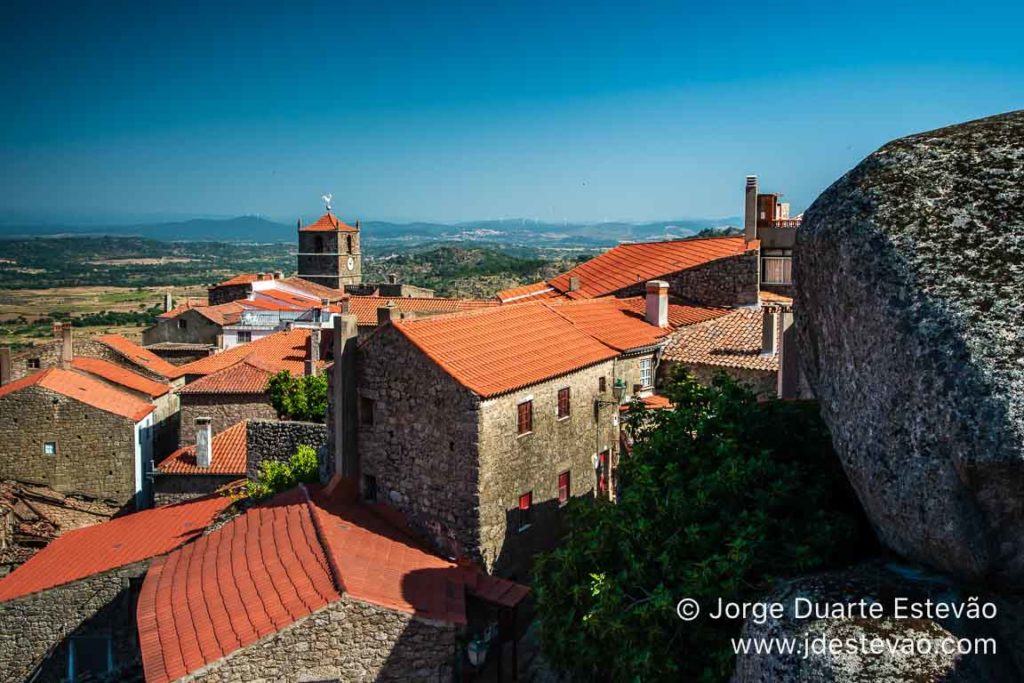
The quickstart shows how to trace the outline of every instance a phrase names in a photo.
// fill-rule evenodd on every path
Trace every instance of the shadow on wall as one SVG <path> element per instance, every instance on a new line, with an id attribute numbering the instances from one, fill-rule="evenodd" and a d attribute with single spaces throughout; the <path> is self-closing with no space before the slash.
<path id="1" fill-rule="evenodd" d="M 529 510 L 525 512 L 518 507 L 506 510 L 505 514 L 506 528 L 505 536 L 497 553 L 492 573 L 507 578 L 529 584 L 532 583 L 532 571 L 533 559 L 537 554 L 551 550 L 559 544 L 565 532 L 566 504 L 561 504 L 556 498 L 539 503 L 531 503 Z M 581 495 L 593 496 L 592 489 Z"/>
<path id="2" fill-rule="evenodd" d="M 127 587 L 51 649 L 47 656 L 27 678 L 35 683 L 57 683 L 68 680 L 82 681 L 112 681 L 143 682 L 143 674 L 140 649 L 137 636 L 136 615 L 137 602 L 144 575 L 127 580 Z"/>

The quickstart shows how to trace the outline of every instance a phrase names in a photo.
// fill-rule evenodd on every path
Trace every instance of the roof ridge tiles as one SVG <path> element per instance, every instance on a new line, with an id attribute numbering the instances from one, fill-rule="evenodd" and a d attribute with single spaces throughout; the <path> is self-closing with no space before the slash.
<path id="1" fill-rule="evenodd" d="M 335 587 L 340 594 L 346 592 L 340 569 L 328 543 L 325 532 L 319 519 L 314 505 L 305 484 L 300 483 L 298 487 L 304 500 L 305 508 L 312 521 L 316 539 L 324 552 L 328 567 L 328 572 L 332 579 Z"/>

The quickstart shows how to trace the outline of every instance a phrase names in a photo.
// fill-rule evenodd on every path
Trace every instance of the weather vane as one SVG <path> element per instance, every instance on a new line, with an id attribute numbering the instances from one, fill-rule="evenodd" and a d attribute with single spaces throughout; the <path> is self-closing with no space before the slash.
<path id="1" fill-rule="evenodd" d="M 327 212 L 331 212 L 331 207 L 332 193 L 327 193 L 322 195 L 322 199 L 325 203 Z"/>

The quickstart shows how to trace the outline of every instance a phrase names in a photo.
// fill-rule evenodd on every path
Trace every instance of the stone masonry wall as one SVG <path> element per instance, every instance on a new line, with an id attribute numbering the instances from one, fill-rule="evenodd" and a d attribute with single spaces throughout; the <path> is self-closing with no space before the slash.
<path id="1" fill-rule="evenodd" d="M 135 492 L 135 456 L 134 423 L 130 420 L 89 406 L 39 386 L 30 386 L 0 398 L 0 477 L 48 485 L 63 493 L 81 493 L 92 497 L 109 499 L 122 503 L 130 502 Z M 56 455 L 45 455 L 43 449 L 46 442 L 56 442 Z"/>
<path id="2" fill-rule="evenodd" d="M 357 363 L 357 375 L 360 410 L 358 425 L 358 448 L 362 474 L 375 477 L 379 499 L 405 512 L 412 525 L 433 539 L 438 549 L 450 556 L 464 555 L 480 560 L 477 508 L 479 495 L 477 445 L 480 419 L 478 397 L 442 371 L 398 331 L 389 326 L 382 329 L 360 348 Z M 366 424 L 365 401 L 372 401 L 373 411 L 372 424 Z"/>
<path id="3" fill-rule="evenodd" d="M 215 344 L 217 335 L 222 334 L 223 330 L 222 326 L 215 323 L 197 311 L 186 311 L 175 317 L 164 319 L 158 319 L 156 323 L 144 331 L 142 339 L 144 346 L 163 342 Z M 179 320 L 185 321 L 186 328 L 179 327 Z"/>
<path id="4" fill-rule="evenodd" d="M 221 487 L 241 478 L 235 475 L 206 475 L 184 474 L 157 474 L 153 479 L 154 506 L 159 507 L 178 503 L 194 499 L 214 492 Z"/>
<path id="5" fill-rule="evenodd" d="M 266 460 L 287 461 L 296 451 L 299 445 L 307 445 L 313 447 L 317 452 L 319 462 L 324 463 L 327 456 L 327 428 L 325 424 L 306 422 L 297 422 L 274 420 L 250 420 L 247 424 L 247 476 L 252 479 L 256 477 L 260 464 Z"/>
<path id="6" fill-rule="evenodd" d="M 739 382 L 747 385 L 756 395 L 767 397 L 775 397 L 777 393 L 777 373 L 773 371 L 738 368 L 731 368 L 698 364 L 678 364 L 687 368 L 697 381 L 709 386 L 715 374 L 722 371 Z M 666 363 L 662 369 L 667 375 L 677 363 Z"/>
<path id="7" fill-rule="evenodd" d="M 234 285 L 213 287 L 208 289 L 208 304 L 212 306 L 237 300 L 247 298 L 251 290 L 251 283 Z"/>
<path id="8" fill-rule="evenodd" d="M 558 378 L 482 402 L 479 445 L 480 473 L 479 492 L 481 552 L 486 571 L 519 578 L 528 575 L 532 556 L 539 551 L 551 548 L 558 541 L 562 515 L 558 500 L 558 478 L 560 473 L 570 471 L 571 496 L 590 495 L 596 487 L 594 459 L 599 451 L 617 448 L 618 412 L 614 406 L 603 406 L 595 412 L 595 400 L 612 401 L 613 360 L 609 360 Z M 528 397 L 533 400 L 533 432 L 517 435 L 517 405 Z M 532 491 L 532 509 L 529 529 L 520 530 L 518 526 L 519 496 Z M 570 387 L 570 416 L 563 418 L 557 417 L 557 393 L 563 387 Z M 605 393 L 599 393 L 599 379 L 607 376 Z"/>
<path id="9" fill-rule="evenodd" d="M 86 635 L 92 632 L 110 632 L 113 640 L 115 667 L 136 662 L 139 658 L 135 621 L 138 581 L 148 569 L 148 560 L 95 575 L 69 584 L 0 603 L 0 681 L 24 681 L 51 648 L 56 648 L 43 665 L 39 683 L 62 680 L 66 673 L 67 654 L 65 641 L 70 634 Z"/>
<path id="10" fill-rule="evenodd" d="M 634 387 L 641 383 L 641 359 L 650 359 L 652 366 L 652 382 L 656 382 L 656 373 L 657 367 L 654 362 L 654 352 L 648 352 L 615 359 L 615 380 L 621 379 L 625 386 L 626 395 L 623 402 L 628 402 L 634 392 Z M 647 391 L 652 387 L 643 387 L 641 391 Z M 609 382 L 609 392 L 612 387 Z"/>
<path id="11" fill-rule="evenodd" d="M 180 426 L 179 447 L 194 444 L 196 434 L 195 421 L 196 417 L 210 417 L 213 434 L 219 433 L 242 420 L 266 419 L 274 421 L 277 417 L 277 412 L 270 403 L 268 396 L 264 394 L 180 394 Z"/>
<path id="12" fill-rule="evenodd" d="M 58 339 L 49 341 L 12 354 L 11 380 L 15 380 L 41 370 L 59 366 L 61 357 L 62 342 Z M 75 356 L 101 359 L 114 363 L 156 381 L 165 382 L 166 379 L 129 361 L 123 356 L 101 343 L 88 339 L 77 339 L 73 340 L 73 352 Z M 40 367 L 36 369 L 29 367 L 29 359 L 38 359 Z"/>
<path id="13" fill-rule="evenodd" d="M 662 278 L 669 283 L 671 296 L 708 305 L 748 305 L 757 304 L 760 278 L 759 273 L 759 253 L 755 249 L 739 255 L 722 258 Z"/>
<path id="14" fill-rule="evenodd" d="M 456 655 L 456 633 L 454 625 L 425 622 L 408 615 L 343 597 L 339 600 L 252 645 L 237 651 L 179 680 L 212 683 L 233 683 L 237 681 L 379 681 L 451 681 L 453 674 L 453 662 Z"/>

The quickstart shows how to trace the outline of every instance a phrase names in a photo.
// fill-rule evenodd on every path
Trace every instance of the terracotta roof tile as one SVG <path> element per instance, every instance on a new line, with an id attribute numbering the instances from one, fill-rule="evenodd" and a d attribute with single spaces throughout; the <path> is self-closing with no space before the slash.
<path id="1" fill-rule="evenodd" d="M 327 298 L 332 301 L 340 300 L 346 296 L 342 290 L 335 289 L 295 276 L 279 280 L 283 283 L 307 293 L 312 297 L 319 299 Z"/>
<path id="2" fill-rule="evenodd" d="M 574 301 L 561 300 L 539 303 L 556 312 L 582 331 L 614 349 L 621 352 L 632 349 L 655 345 L 670 332 L 671 328 L 658 328 L 646 322 L 643 313 L 637 313 L 627 303 L 613 297 L 606 297 L 597 299 Z"/>
<path id="3" fill-rule="evenodd" d="M 122 336 L 110 334 L 96 337 L 95 340 L 105 345 L 135 364 L 168 379 L 176 378 L 182 375 L 178 367 L 161 358 L 152 352 Z"/>
<path id="4" fill-rule="evenodd" d="M 9 383 L 0 388 L 0 398 L 30 386 L 39 386 L 98 409 L 127 418 L 135 422 L 139 421 L 154 410 L 154 406 L 150 403 L 138 398 L 134 395 L 81 373 L 59 368 L 50 368 Z"/>
<path id="5" fill-rule="evenodd" d="M 165 553 L 196 537 L 232 502 L 230 498 L 213 496 L 135 513 L 63 534 L 0 582 L 0 601 L 5 601 L 65 584 Z"/>
<path id="6" fill-rule="evenodd" d="M 581 330 L 550 308 L 539 302 L 493 308 L 420 320 L 406 320 L 393 323 L 396 328 L 458 382 L 484 398 L 511 391 L 615 357 L 617 352 Z"/>
<path id="7" fill-rule="evenodd" d="M 410 537 L 365 506 L 328 499 L 318 487 L 299 487 L 250 510 L 194 543 L 153 562 L 145 580 L 138 602 L 139 635 L 146 680 L 150 683 L 173 681 L 287 626 L 341 597 L 342 592 L 361 601 L 426 618 L 466 624 L 465 605 L 467 570 L 426 552 Z M 526 589 L 514 585 L 500 591 L 513 597 Z"/>
<path id="8" fill-rule="evenodd" d="M 386 306 L 390 303 L 394 303 L 394 310 L 401 312 L 412 312 L 424 315 L 448 313 L 494 307 L 499 305 L 499 301 L 486 299 L 465 299 L 422 297 L 390 297 L 368 296 L 350 296 L 348 300 L 350 312 L 356 315 L 358 324 L 364 326 L 376 326 L 378 319 L 377 309 Z"/>
<path id="9" fill-rule="evenodd" d="M 359 229 L 346 224 L 329 212 L 322 216 L 316 221 L 307 226 L 300 228 L 300 232 L 333 232 L 337 231 L 348 232 L 355 232 Z"/>
<path id="10" fill-rule="evenodd" d="M 269 369 L 257 359 L 250 360 L 246 358 L 236 364 L 202 377 L 178 389 L 176 393 L 185 395 L 194 394 L 260 394 L 265 391 L 270 377 L 277 372 Z"/>
<path id="11" fill-rule="evenodd" d="M 74 357 L 71 364 L 72 368 L 85 372 L 105 380 L 147 395 L 152 399 L 167 394 L 171 387 L 165 383 L 157 382 L 125 368 L 105 360 L 85 357 Z"/>
<path id="12" fill-rule="evenodd" d="M 535 283 L 508 289 L 498 292 L 496 296 L 503 303 L 516 303 L 548 298 L 553 298 L 561 296 L 560 292 L 546 282 L 542 281 Z"/>
<path id="13" fill-rule="evenodd" d="M 742 254 L 748 247 L 743 237 L 723 237 L 719 238 L 689 239 L 647 243 L 623 244 L 615 247 L 559 276 L 547 281 L 550 285 L 570 298 L 589 298 L 607 295 L 625 288 L 720 258 Z M 579 278 L 579 290 L 569 292 L 571 276 Z"/>
<path id="14" fill-rule="evenodd" d="M 778 355 L 762 355 L 763 308 L 737 308 L 724 316 L 702 323 L 681 328 L 671 336 L 663 354 L 664 359 L 683 363 L 771 371 L 778 371 Z"/>
<path id="15" fill-rule="evenodd" d="M 194 311 L 218 325 L 234 324 L 239 321 L 246 304 L 251 302 L 243 301 L 235 301 L 211 306 L 207 305 L 181 305 L 160 315 L 160 319 L 173 319 L 189 311 Z"/>
<path id="16" fill-rule="evenodd" d="M 208 375 L 236 364 L 247 358 L 258 361 L 261 367 L 272 369 L 274 373 L 285 369 L 295 375 L 301 374 L 304 370 L 304 362 L 307 357 L 309 329 L 298 328 L 288 331 L 278 332 L 249 343 L 238 345 L 178 367 L 180 375 Z"/>
<path id="17" fill-rule="evenodd" d="M 686 325 L 690 325 L 723 316 L 735 309 L 730 308 L 677 303 L 670 301 L 668 308 L 668 317 L 669 325 L 674 328 Z M 641 315 L 645 315 L 646 309 L 646 302 L 644 297 L 639 296 L 620 299 L 629 309 Z"/>
<path id="18" fill-rule="evenodd" d="M 258 274 L 254 273 L 247 273 L 238 275 L 217 284 L 216 287 L 224 287 L 238 285 L 249 284 L 258 280 L 259 278 Z"/>
<path id="19" fill-rule="evenodd" d="M 158 466 L 159 472 L 165 474 L 190 474 L 245 475 L 247 470 L 247 421 L 241 421 L 213 436 L 211 465 L 206 468 L 201 468 L 196 465 L 195 445 L 186 446 L 167 456 Z"/>
<path id="20" fill-rule="evenodd" d="M 761 290 L 759 293 L 759 301 L 763 303 L 770 304 L 792 305 L 793 301 L 791 297 L 765 290 Z"/>

